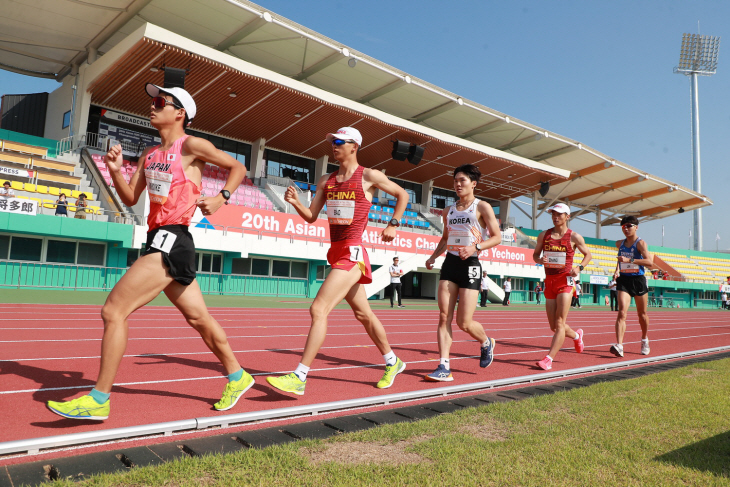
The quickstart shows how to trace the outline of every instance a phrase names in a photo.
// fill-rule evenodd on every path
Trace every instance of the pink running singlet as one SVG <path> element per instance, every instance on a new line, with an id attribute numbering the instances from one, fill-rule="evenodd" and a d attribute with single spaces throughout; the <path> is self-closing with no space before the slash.
<path id="1" fill-rule="evenodd" d="M 182 145 L 189 135 L 184 135 L 175 141 L 168 151 L 159 151 L 160 146 L 156 147 L 146 156 L 144 170 L 150 201 L 150 210 L 148 218 L 149 232 L 164 225 L 189 225 L 196 208 L 196 202 L 201 193 L 202 188 L 187 178 L 182 165 Z"/>

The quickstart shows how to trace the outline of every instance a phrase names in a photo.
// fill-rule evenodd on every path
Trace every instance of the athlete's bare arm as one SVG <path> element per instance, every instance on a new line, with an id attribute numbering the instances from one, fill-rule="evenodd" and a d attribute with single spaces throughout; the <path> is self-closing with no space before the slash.
<path id="1" fill-rule="evenodd" d="M 408 193 L 396 183 L 388 179 L 382 171 L 365 168 L 363 172 L 363 191 L 370 192 L 371 196 L 374 192 L 373 188 L 379 189 L 397 198 L 397 200 L 393 215 L 393 218 L 400 221 L 406 209 L 409 199 Z M 385 243 L 391 241 L 395 238 L 397 231 L 395 226 L 387 225 L 380 236 Z"/>
<path id="2" fill-rule="evenodd" d="M 425 262 L 427 269 L 432 269 L 436 259 L 446 250 L 448 241 L 448 231 L 447 218 L 450 207 L 444 209 L 442 217 L 443 223 L 443 233 L 441 238 L 438 244 L 431 257 Z"/>
<path id="3" fill-rule="evenodd" d="M 202 179 L 202 169 L 206 162 L 228 170 L 229 174 L 226 183 L 222 189 L 233 193 L 239 187 L 246 174 L 246 167 L 231 156 L 216 148 L 210 141 L 200 138 L 190 136 L 184 142 L 182 148 L 183 156 L 194 156 L 190 159 L 183 157 L 190 162 L 184 167 L 187 177 L 195 176 L 192 180 L 199 184 Z M 200 197 L 197 203 L 204 214 L 212 214 L 225 204 L 225 198 L 220 194 L 210 197 Z M 197 169 L 192 169 L 193 165 Z"/>
<path id="4" fill-rule="evenodd" d="M 538 237 L 536 242 L 536 246 L 533 252 L 533 260 L 538 264 L 544 265 L 545 262 L 543 254 L 544 240 L 548 232 L 552 230 L 547 230 L 540 233 Z"/>
<path id="5" fill-rule="evenodd" d="M 589 249 L 585 243 L 584 239 L 581 235 L 576 232 L 572 232 L 571 237 L 571 242 L 584 256 L 580 264 L 584 267 L 588 265 L 592 259 L 592 255 Z M 579 267 L 575 266 L 572 270 L 571 275 L 574 277 L 578 277 L 581 271 Z"/>
<path id="6" fill-rule="evenodd" d="M 284 198 L 287 203 L 291 204 L 300 216 L 308 223 L 314 223 L 325 204 L 325 189 L 329 174 L 325 174 L 319 179 L 317 186 L 317 190 L 309 208 L 306 207 L 299 201 L 297 189 L 293 185 L 287 188 Z"/>
<path id="7" fill-rule="evenodd" d="M 129 185 L 125 180 L 121 173 L 121 169 L 123 162 L 122 146 L 118 144 L 110 148 L 105 157 L 104 160 L 108 168 L 114 184 L 121 201 L 128 206 L 134 206 L 138 201 L 140 196 L 146 187 L 146 180 L 144 174 L 144 161 L 150 149 L 145 149 L 139 159 L 137 170 L 130 180 Z"/>
<path id="8" fill-rule="evenodd" d="M 483 250 L 491 248 L 497 245 L 501 242 L 501 233 L 499 227 L 499 225 L 491 205 L 484 201 L 479 201 L 477 208 L 479 222 L 481 226 L 489 231 L 490 238 L 485 241 L 480 243 L 480 249 Z M 463 247 L 459 249 L 459 256 L 464 260 L 474 254 L 477 250 L 475 245 Z"/>

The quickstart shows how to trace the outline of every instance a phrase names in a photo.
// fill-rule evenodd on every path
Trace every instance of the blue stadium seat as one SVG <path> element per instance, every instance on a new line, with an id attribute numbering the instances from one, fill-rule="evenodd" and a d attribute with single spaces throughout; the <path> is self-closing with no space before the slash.
<path id="1" fill-rule="evenodd" d="M 373 197 L 372 203 L 375 204 L 379 203 L 378 202 L 378 198 L 377 197 Z"/>
<path id="2" fill-rule="evenodd" d="M 295 181 L 294 184 L 301 189 L 306 190 L 310 189 L 308 183 L 301 182 L 297 181 Z"/>
<path id="3" fill-rule="evenodd" d="M 411 205 L 409 202 L 407 205 L 407 209 L 411 209 Z"/>
<path id="4" fill-rule="evenodd" d="M 374 205 L 373 207 L 372 205 L 372 210 L 376 212 L 378 212 L 382 211 L 381 207 L 376 205 Z"/>
<path id="5" fill-rule="evenodd" d="M 388 200 L 388 204 L 389 206 L 393 206 L 393 208 L 396 204 L 396 200 Z"/>
<path id="6" fill-rule="evenodd" d="M 316 186 L 315 184 L 311 184 L 310 186 L 310 190 L 314 192 L 315 190 L 316 192 Z"/>
<path id="7" fill-rule="evenodd" d="M 424 228 L 426 229 L 430 228 L 430 222 L 427 221 L 422 223 L 424 223 Z"/>

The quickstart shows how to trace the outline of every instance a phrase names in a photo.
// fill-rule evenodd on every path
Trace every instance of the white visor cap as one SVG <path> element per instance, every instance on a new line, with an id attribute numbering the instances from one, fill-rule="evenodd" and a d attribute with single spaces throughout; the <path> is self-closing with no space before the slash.
<path id="1" fill-rule="evenodd" d="M 326 139 L 329 143 L 336 139 L 351 140 L 355 141 L 358 145 L 359 148 L 362 144 L 362 136 L 358 130 L 352 127 L 344 127 L 339 129 L 336 133 L 327 134 Z"/>
<path id="2" fill-rule="evenodd" d="M 563 203 L 558 203 L 548 208 L 547 212 L 551 213 L 552 212 L 554 211 L 560 213 L 564 213 L 568 215 L 572 214 L 571 213 L 569 206 Z"/>
<path id="3" fill-rule="evenodd" d="M 150 97 L 157 97 L 161 92 L 167 94 L 174 96 L 182 105 L 185 110 L 189 120 L 188 126 L 191 123 L 196 114 L 196 105 L 191 95 L 187 91 L 180 87 L 168 88 L 164 88 L 154 84 L 148 83 L 145 88 Z"/>

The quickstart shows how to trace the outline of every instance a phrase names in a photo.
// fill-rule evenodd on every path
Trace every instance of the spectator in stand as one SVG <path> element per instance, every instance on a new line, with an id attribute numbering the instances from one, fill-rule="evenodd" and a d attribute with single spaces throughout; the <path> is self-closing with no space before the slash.
<path id="1" fill-rule="evenodd" d="M 543 290 L 542 283 L 538 282 L 535 287 L 534 289 L 537 305 L 541 305 L 541 295 Z"/>
<path id="2" fill-rule="evenodd" d="M 391 308 L 395 307 L 394 306 L 394 299 L 397 291 L 398 308 L 402 308 L 406 307 L 402 305 L 402 288 L 401 277 L 403 273 L 402 269 L 399 266 L 399 258 L 394 256 L 393 261 L 393 265 L 389 267 L 389 271 L 391 278 L 391 297 L 390 295 Z"/>
<path id="3" fill-rule="evenodd" d="M 611 311 L 618 311 L 617 292 L 617 284 L 615 276 L 612 276 L 612 280 L 609 283 L 610 301 Z"/>
<path id="4" fill-rule="evenodd" d="M 55 213 L 56 216 L 61 216 L 68 217 L 67 209 L 68 205 L 65 194 L 61 192 L 58 199 L 55 204 L 56 204 L 56 208 Z"/>
<path id="5" fill-rule="evenodd" d="M 14 191 L 11 187 L 11 185 L 10 181 L 5 181 L 2 188 L 0 188 L 0 196 L 9 197 L 15 197 Z"/>
<path id="6" fill-rule="evenodd" d="M 81 193 L 77 199 L 75 205 L 76 207 L 75 218 L 80 219 L 86 219 L 86 207 L 88 206 L 85 193 Z"/>
<path id="7" fill-rule="evenodd" d="M 509 300 L 511 292 L 511 278 L 507 277 L 503 285 L 504 292 L 505 294 L 503 302 L 503 306 L 508 306 L 509 304 Z"/>
<path id="8" fill-rule="evenodd" d="M 480 302 L 479 307 L 487 307 L 488 289 L 488 280 L 487 271 L 483 271 L 481 282 L 480 291 Z"/>

